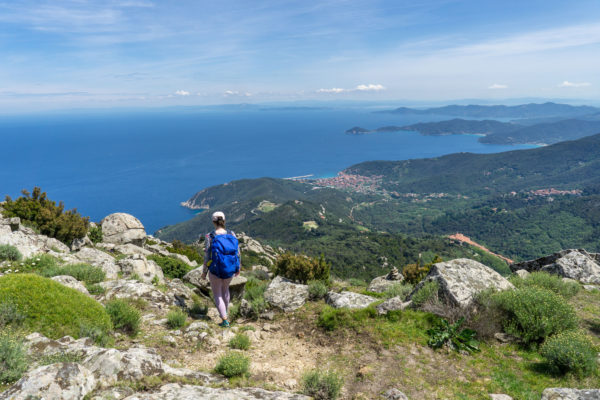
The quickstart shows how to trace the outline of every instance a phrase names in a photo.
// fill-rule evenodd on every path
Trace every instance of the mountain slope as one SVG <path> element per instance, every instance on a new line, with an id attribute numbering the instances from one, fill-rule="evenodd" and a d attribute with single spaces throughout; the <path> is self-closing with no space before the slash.
<path id="1" fill-rule="evenodd" d="M 569 119 L 560 121 L 540 124 L 509 130 L 502 132 L 497 131 L 479 139 L 480 142 L 494 144 L 519 144 L 523 143 L 544 144 L 549 144 L 556 143 L 567 140 L 573 140 L 593 134 L 600 133 L 600 121 Z"/>

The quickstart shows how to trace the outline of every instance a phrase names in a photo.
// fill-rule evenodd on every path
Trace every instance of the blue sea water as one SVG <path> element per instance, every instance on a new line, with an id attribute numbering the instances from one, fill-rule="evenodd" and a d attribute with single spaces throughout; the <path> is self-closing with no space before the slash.
<path id="1" fill-rule="evenodd" d="M 172 109 L 149 111 L 74 113 L 0 117 L 0 195 L 18 196 L 21 190 L 41 186 L 53 200 L 63 200 L 67 208 L 76 208 L 96 222 L 111 212 L 128 212 L 139 218 L 150 233 L 164 226 L 188 219 L 196 213 L 178 205 L 203 188 L 237 179 L 267 176 L 286 177 L 307 175 L 330 176 L 353 164 L 369 160 L 395 160 L 438 156 L 456 152 L 489 153 L 531 147 L 488 145 L 479 143 L 476 136 L 422 136 L 415 132 L 380 133 L 356 136 L 344 134 L 345 130 L 355 126 L 374 128 L 387 125 L 404 125 L 424 120 L 423 116 L 408 117 L 357 110 L 187 110 Z"/>

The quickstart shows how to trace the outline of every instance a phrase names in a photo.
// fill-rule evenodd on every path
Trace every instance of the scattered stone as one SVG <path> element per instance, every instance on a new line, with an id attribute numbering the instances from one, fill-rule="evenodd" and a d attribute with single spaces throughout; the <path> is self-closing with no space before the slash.
<path id="1" fill-rule="evenodd" d="M 579 281 L 588 284 L 600 284 L 600 254 L 589 253 L 582 249 L 568 249 L 537 259 L 514 264 L 509 267 L 514 271 L 524 269 L 530 272 L 537 271 L 543 271 Z"/>
<path id="2" fill-rule="evenodd" d="M 73 251 L 77 251 L 86 246 L 93 246 L 93 244 L 89 238 L 90 237 L 85 236 L 84 238 L 74 239 L 71 244 L 71 250 Z"/>
<path id="3" fill-rule="evenodd" d="M 273 311 L 266 311 L 268 312 L 264 312 L 259 315 L 259 318 L 271 321 L 274 320 L 274 315 L 275 315 Z"/>
<path id="4" fill-rule="evenodd" d="M 309 294 L 308 287 L 307 285 L 297 284 L 281 276 L 277 276 L 270 283 L 264 293 L 264 298 L 269 304 L 282 310 L 285 312 L 290 312 L 299 308 L 308 300 Z"/>
<path id="5" fill-rule="evenodd" d="M 582 389 L 560 388 L 548 388 L 543 391 L 541 400 L 596 400 L 600 399 L 600 389 Z"/>
<path id="6" fill-rule="evenodd" d="M 103 235 L 103 242 L 117 244 L 125 244 L 132 243 L 135 245 L 143 247 L 146 237 L 146 233 L 144 227 L 140 221 L 132 215 L 124 213 L 114 213 L 105 217 L 101 222 Z"/>
<path id="7" fill-rule="evenodd" d="M 100 250 L 93 248 L 85 247 L 72 255 L 78 260 L 101 268 L 105 272 L 106 278 L 110 280 L 118 278 L 118 273 L 120 270 L 115 261 L 114 257 Z"/>
<path id="8" fill-rule="evenodd" d="M 91 400 L 121 400 L 128 396 L 130 396 L 136 392 L 132 388 L 125 386 L 121 387 L 117 387 L 111 388 L 97 392 L 97 395 L 92 396 Z"/>
<path id="9" fill-rule="evenodd" d="M 498 273 L 492 269 L 476 261 L 463 258 L 444 262 L 437 263 L 432 266 L 427 276 L 416 286 L 408 297 L 409 300 L 426 282 L 435 281 L 439 284 L 439 290 L 438 295 L 441 301 L 451 306 L 466 307 L 470 304 L 476 294 L 484 290 L 491 288 L 499 290 L 504 290 L 514 288 L 512 284 Z"/>
<path id="10" fill-rule="evenodd" d="M 122 273 L 127 277 L 130 277 L 136 275 L 145 283 L 151 283 L 154 279 L 156 277 L 160 283 L 164 282 L 164 277 L 162 269 L 157 263 L 152 260 L 147 260 L 146 257 L 140 254 L 134 254 L 118 261 L 117 264 L 120 268 Z"/>
<path id="11" fill-rule="evenodd" d="M 489 394 L 491 400 L 513 400 L 513 398 L 512 397 L 505 394 Z"/>
<path id="12" fill-rule="evenodd" d="M 494 338 L 500 342 L 503 343 L 511 343 L 518 342 L 519 338 L 503 332 L 498 332 L 494 334 Z"/>
<path id="13" fill-rule="evenodd" d="M 150 284 L 144 283 L 134 280 L 127 280 L 121 279 L 99 283 L 105 289 L 105 293 L 99 298 L 102 303 L 112 299 L 135 299 L 140 298 L 146 300 L 150 307 L 157 309 L 166 309 L 174 305 L 173 299 L 160 291 Z"/>
<path id="14" fill-rule="evenodd" d="M 191 308 L 193 304 L 193 300 L 194 294 L 193 290 L 187 287 L 182 280 L 176 278 L 166 282 L 167 289 L 167 294 L 173 297 L 175 304 L 182 308 Z"/>
<path id="15" fill-rule="evenodd" d="M 515 272 L 516 275 L 523 279 L 524 279 L 530 275 L 530 274 L 531 273 L 524 269 L 520 269 Z"/>
<path id="16" fill-rule="evenodd" d="M 290 393 L 279 391 L 269 391 L 258 388 L 237 388 L 233 389 L 223 388 L 213 388 L 209 387 L 175 384 L 168 384 L 161 387 L 159 392 L 155 393 L 143 393 L 132 395 L 123 400 L 191 400 L 208 399 L 231 400 L 310 400 L 310 397 L 298 394 Z"/>
<path id="17" fill-rule="evenodd" d="M 29 372 L 7 390 L 0 394 L 0 400 L 20 400 L 41 399 L 64 400 L 81 399 L 93 390 L 97 383 L 91 371 L 79 364 L 75 363 L 56 363 L 49 365 L 39 367 Z"/>
<path id="18" fill-rule="evenodd" d="M 336 293 L 331 291 L 327 295 L 327 304 L 328 304 L 335 308 L 340 308 L 361 309 L 365 308 L 377 300 L 376 298 L 369 296 L 347 291 L 344 291 L 340 293 Z"/>
<path id="19" fill-rule="evenodd" d="M 90 295 L 86 287 L 79 281 L 73 277 L 68 275 L 58 275 L 60 276 L 55 276 L 51 278 L 53 280 L 63 285 L 71 288 L 76 290 L 89 296 Z"/>
<path id="20" fill-rule="evenodd" d="M 367 289 L 369 292 L 383 293 L 391 287 L 401 282 L 405 279 L 395 266 L 387 275 L 377 277 L 372 280 Z"/>
<path id="21" fill-rule="evenodd" d="M 172 346 L 176 346 L 177 345 L 177 341 L 173 336 L 169 335 L 165 335 L 162 340 Z"/>
<path id="22" fill-rule="evenodd" d="M 405 301 L 399 296 L 391 298 L 376 306 L 376 309 L 379 315 L 384 315 L 391 311 L 399 310 L 403 310 L 409 307 L 412 303 L 412 301 Z"/>
<path id="23" fill-rule="evenodd" d="M 192 323 L 187 327 L 186 332 L 194 331 L 198 331 L 203 330 L 201 331 L 209 330 L 209 327 L 207 323 L 205 322 L 200 321 L 196 321 Z"/>
<path id="24" fill-rule="evenodd" d="M 583 285 L 584 290 L 589 291 L 600 291 L 600 286 L 594 285 Z"/>
<path id="25" fill-rule="evenodd" d="M 397 389 L 393 388 L 394 389 L 390 389 L 383 394 L 383 398 L 386 400 L 408 400 L 408 398 L 404 393 Z"/>
<path id="26" fill-rule="evenodd" d="M 183 278 L 183 280 L 192 284 L 198 288 L 202 293 L 206 294 L 210 294 L 210 284 L 208 279 L 202 279 L 202 266 L 187 273 Z M 232 299 L 241 299 L 244 293 L 244 289 L 247 279 L 240 275 L 233 278 L 230 284 L 230 294 Z"/>

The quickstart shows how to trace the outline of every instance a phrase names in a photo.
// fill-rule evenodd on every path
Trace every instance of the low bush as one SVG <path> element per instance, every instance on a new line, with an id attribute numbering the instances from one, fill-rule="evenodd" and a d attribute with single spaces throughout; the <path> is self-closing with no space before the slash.
<path id="1" fill-rule="evenodd" d="M 40 269 L 39 274 L 45 277 L 50 277 L 62 275 L 67 275 L 72 277 L 89 285 L 100 283 L 105 280 L 105 272 L 99 267 L 98 267 L 83 263 L 71 264 L 64 266 L 57 266 Z"/>
<path id="2" fill-rule="evenodd" d="M 248 350 L 250 347 L 250 340 L 248 336 L 246 334 L 242 333 L 237 333 L 231 340 L 230 338 L 229 344 L 230 348 L 235 349 L 244 350 Z"/>
<path id="3" fill-rule="evenodd" d="M 406 282 L 414 285 L 418 283 L 425 278 L 429 272 L 433 264 L 444 261 L 440 257 L 436 255 L 433 260 L 429 263 L 425 264 L 421 264 L 420 260 L 414 264 L 409 264 L 404 267 L 402 271 L 402 275 L 404 276 Z"/>
<path id="4" fill-rule="evenodd" d="M 22 258 L 22 256 L 18 249 L 12 245 L 0 244 L 0 261 L 20 261 Z"/>
<path id="5" fill-rule="evenodd" d="M 392 285 L 385 290 L 384 295 L 385 298 L 391 298 L 399 296 L 401 299 L 405 300 L 408 295 L 412 292 L 413 288 L 412 284 L 406 283 L 399 283 Z"/>
<path id="6" fill-rule="evenodd" d="M 248 301 L 250 308 L 250 314 L 244 317 L 251 318 L 258 318 L 261 313 L 265 311 L 268 307 L 267 303 L 264 298 L 264 293 L 267 287 L 267 282 L 258 280 L 254 278 L 249 278 L 247 281 L 245 286 L 244 299 Z"/>
<path id="7" fill-rule="evenodd" d="M 88 231 L 88 236 L 92 243 L 96 244 L 102 242 L 103 240 L 103 234 L 102 229 L 100 225 L 96 225 L 98 226 L 91 226 Z"/>
<path id="8" fill-rule="evenodd" d="M 101 295 L 105 293 L 106 291 L 106 289 L 100 285 L 98 284 L 93 284 L 89 285 L 86 285 L 86 288 L 91 295 Z"/>
<path id="9" fill-rule="evenodd" d="M 329 289 L 326 283 L 322 281 L 316 280 L 308 282 L 308 286 L 309 296 L 311 300 L 317 300 L 321 299 L 325 297 Z"/>
<path id="10" fill-rule="evenodd" d="M 170 253 L 174 253 L 184 255 L 191 261 L 196 261 L 200 264 L 204 263 L 203 254 L 201 257 L 199 250 L 201 249 L 192 245 L 188 245 L 178 240 L 174 240 L 172 243 L 172 247 L 168 247 L 166 248 Z"/>
<path id="11" fill-rule="evenodd" d="M 411 299 L 413 307 L 419 307 L 430 301 L 436 301 L 437 299 L 439 288 L 439 284 L 435 281 L 429 281 L 424 284 L 417 292 L 412 295 Z"/>
<path id="12" fill-rule="evenodd" d="M 331 264 L 326 261 L 322 254 L 318 259 L 312 258 L 306 256 L 293 254 L 288 252 L 283 254 L 278 257 L 275 267 L 274 275 L 280 275 L 297 282 L 305 283 L 314 280 L 319 280 L 328 282 L 330 278 L 330 270 Z"/>
<path id="13" fill-rule="evenodd" d="M 466 310 L 467 317 L 467 321 L 466 325 L 470 328 L 476 331 L 480 339 L 492 339 L 497 332 L 501 332 L 503 328 L 503 321 L 505 317 L 505 313 L 499 308 L 493 296 L 497 292 L 492 289 L 488 289 L 481 292 L 476 295 L 470 309 Z"/>
<path id="14" fill-rule="evenodd" d="M 141 320 L 140 312 L 124 300 L 116 299 L 106 303 L 105 307 L 107 312 L 110 317 L 115 329 L 122 331 L 131 335 L 134 335 L 138 333 Z"/>
<path id="15" fill-rule="evenodd" d="M 6 327 L 10 325 L 16 326 L 21 324 L 25 320 L 25 315 L 18 310 L 16 305 L 9 301 L 0 303 L 0 328 Z"/>
<path id="16" fill-rule="evenodd" d="M 577 318 L 574 310 L 563 297 L 551 291 L 533 286 L 519 289 L 502 291 L 492 295 L 498 306 L 506 315 L 504 330 L 508 333 L 520 338 L 527 344 L 541 343 L 548 337 L 556 333 L 574 329 L 577 325 Z"/>
<path id="17" fill-rule="evenodd" d="M 0 384 L 9 384 L 16 381 L 21 378 L 22 374 L 28 369 L 28 359 L 25 346 L 22 341 L 10 333 L 2 332 L 0 335 Z"/>
<path id="18" fill-rule="evenodd" d="M 303 375 L 302 382 L 302 393 L 309 396 L 316 400 L 333 400 L 339 397 L 343 383 L 343 379 L 336 373 L 332 371 L 322 371 L 317 369 L 310 371 Z"/>
<path id="19" fill-rule="evenodd" d="M 89 221 L 88 217 L 82 217 L 75 209 L 66 211 L 62 202 L 57 205 L 56 202 L 48 199 L 46 193 L 41 191 L 40 187 L 35 187 L 31 193 L 25 190 L 22 191 L 22 196 L 13 201 L 9 196 L 6 197 L 3 214 L 6 217 L 19 217 L 26 224 L 32 225 L 39 230 L 39 232 L 50 237 L 55 238 L 68 245 L 75 239 L 84 237 L 88 231 Z"/>
<path id="20" fill-rule="evenodd" d="M 570 298 L 577 294 L 580 289 L 580 285 L 576 282 L 564 282 L 561 277 L 544 272 L 533 272 L 525 278 L 522 278 L 516 276 L 511 279 L 511 281 L 516 287 L 521 288 L 536 287 L 549 290 L 566 298 Z"/>
<path id="21" fill-rule="evenodd" d="M 563 373 L 572 372 L 579 376 L 584 376 L 589 375 L 596 371 L 598 367 L 597 362 L 597 349 L 595 349 L 591 340 L 582 333 L 577 331 L 567 331 L 558 333 L 548 338 L 544 344 L 540 347 L 540 353 L 546 360 L 550 367 L 558 372 Z"/>
<path id="22" fill-rule="evenodd" d="M 19 264 L 21 272 L 37 272 L 58 267 L 59 263 L 58 259 L 48 254 L 36 254 L 26 259 Z"/>
<path id="23" fill-rule="evenodd" d="M 98 346 L 106 347 L 112 343 L 112 339 L 104 329 L 97 327 L 99 326 L 90 325 L 86 323 L 81 323 L 79 330 L 79 337 L 88 337 L 92 339 Z"/>
<path id="24" fill-rule="evenodd" d="M 366 287 L 368 286 L 366 282 L 363 280 L 356 278 L 350 278 L 349 280 L 348 278 L 348 282 L 351 286 L 362 287 Z"/>
<path id="25" fill-rule="evenodd" d="M 471 353 L 480 351 L 479 346 L 479 342 L 475 339 L 476 333 L 474 330 L 468 329 L 460 329 L 464 321 L 463 317 L 451 325 L 446 319 L 441 319 L 438 325 L 428 330 L 427 333 L 429 335 L 428 344 L 432 348 L 436 349 L 440 348 L 446 344 L 456 351 L 465 351 Z"/>
<path id="26" fill-rule="evenodd" d="M 250 363 L 250 359 L 239 352 L 231 351 L 222 356 L 218 359 L 217 364 L 215 368 L 215 372 L 223 375 L 228 378 L 233 377 L 240 376 L 244 376 L 248 374 Z"/>
<path id="27" fill-rule="evenodd" d="M 178 308 L 171 311 L 167 314 L 167 325 L 172 329 L 178 329 L 184 326 L 187 318 L 187 314 L 180 309 Z"/>
<path id="28" fill-rule="evenodd" d="M 25 316 L 22 325 L 29 332 L 37 331 L 48 337 L 56 339 L 66 335 L 80 337 L 80 327 L 84 325 L 97 328 L 104 332 L 110 332 L 112 328 L 111 321 L 103 306 L 94 300 L 76 290 L 64 286 L 59 283 L 47 278 L 32 274 L 11 274 L 0 277 L 0 303 L 13 303 L 18 312 Z"/>
<path id="29" fill-rule="evenodd" d="M 161 268 L 165 276 L 172 279 L 182 279 L 192 268 L 186 263 L 174 257 L 163 256 L 157 255 L 152 255 L 147 258 L 154 261 L 161 267 Z"/>
<path id="30" fill-rule="evenodd" d="M 189 311 L 189 314 L 194 317 L 199 317 L 206 316 L 208 312 L 208 307 L 207 305 L 203 303 L 198 301 L 194 301 L 192 306 Z"/>

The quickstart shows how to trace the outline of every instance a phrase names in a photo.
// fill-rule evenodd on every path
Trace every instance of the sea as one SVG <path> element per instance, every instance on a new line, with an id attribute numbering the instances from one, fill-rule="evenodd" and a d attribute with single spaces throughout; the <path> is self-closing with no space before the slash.
<path id="1" fill-rule="evenodd" d="M 97 222 L 112 212 L 127 212 L 139 218 L 150 234 L 162 227 L 189 219 L 198 212 L 184 208 L 179 204 L 204 188 L 243 178 L 272 177 L 284 178 L 302 176 L 329 177 L 354 164 L 371 160 L 396 160 L 432 157 L 459 152 L 489 153 L 533 147 L 526 145 L 513 146 L 481 144 L 474 135 L 424 136 L 414 132 L 391 132 L 362 135 L 347 135 L 344 131 L 355 126 L 371 129 L 389 125 L 402 125 L 449 118 L 426 116 L 401 116 L 360 109 L 198 108 L 62 112 L 0 117 L 0 196 L 18 197 L 23 189 L 31 190 L 35 185 L 41 187 L 52 200 L 63 201 L 67 209 L 76 208 L 82 214 Z"/>

